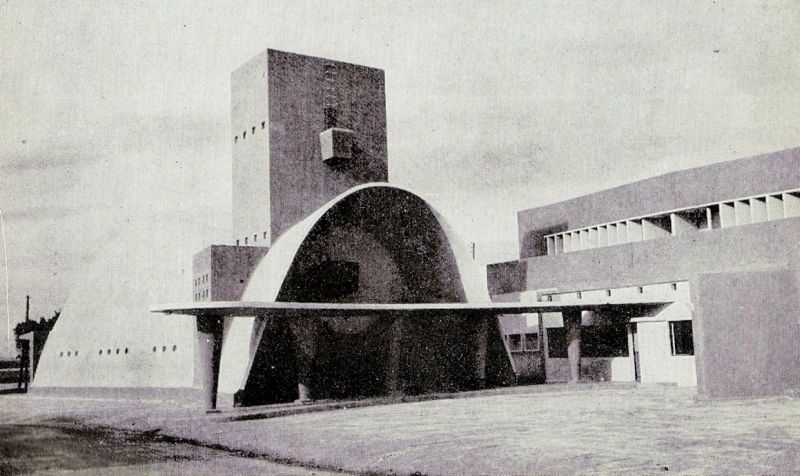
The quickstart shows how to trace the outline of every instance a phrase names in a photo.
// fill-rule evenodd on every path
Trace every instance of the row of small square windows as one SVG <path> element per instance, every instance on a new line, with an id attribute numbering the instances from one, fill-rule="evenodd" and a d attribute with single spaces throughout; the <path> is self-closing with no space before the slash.
<path id="1" fill-rule="evenodd" d="M 671 289 L 676 292 L 677 289 L 677 283 L 671 283 Z M 546 297 L 547 301 L 553 301 L 553 295 L 549 293 Z M 583 292 L 576 292 L 577 299 L 582 299 L 583 295 Z M 643 294 L 644 292 L 644 287 L 640 286 L 638 288 L 638 293 Z M 607 298 L 612 296 L 612 290 L 608 289 L 606 293 Z"/>
<path id="2" fill-rule="evenodd" d="M 258 238 L 258 234 L 254 234 L 253 236 L 253 240 L 254 244 L 256 242 Z M 267 231 L 263 232 L 263 239 L 266 240 L 267 238 Z M 248 243 L 248 238 L 250 237 L 245 237 L 244 240 L 244 244 L 247 245 Z M 240 246 L 240 240 L 236 240 L 236 246 Z"/>
<path id="3" fill-rule="evenodd" d="M 207 289 L 205 290 L 204 290 L 200 293 L 196 293 L 195 295 L 195 299 L 198 300 L 202 298 L 208 297 L 208 294 L 209 290 Z"/>
<path id="4" fill-rule="evenodd" d="M 66 354 L 67 357 L 74 356 L 78 356 L 79 351 L 67 351 Z M 110 355 L 112 352 L 111 348 L 105 350 L 106 355 Z M 177 351 L 177 345 L 172 345 L 172 351 L 175 352 Z M 123 353 L 128 355 L 129 349 L 124 347 Z M 61 350 L 59 357 L 65 357 L 65 352 Z M 98 351 L 98 355 L 103 355 L 104 352 L 102 348 Z M 167 352 L 167 346 L 162 346 L 162 352 Z M 157 352 L 157 345 L 152 348 L 153 353 Z M 120 354 L 120 348 L 116 348 L 115 354 Z"/>
<path id="5" fill-rule="evenodd" d="M 208 281 L 208 274 L 203 275 L 194 279 L 194 285 L 197 286 L 201 284 L 202 283 L 207 283 Z"/>
<path id="6" fill-rule="evenodd" d="M 244 130 L 242 134 L 242 139 L 245 139 L 247 136 L 247 130 Z M 255 134 L 256 132 L 256 128 L 254 125 L 251 129 L 251 134 Z M 261 121 L 261 130 L 265 129 L 265 121 Z M 233 142 L 238 143 L 239 138 L 238 134 L 237 137 L 236 135 Z"/>

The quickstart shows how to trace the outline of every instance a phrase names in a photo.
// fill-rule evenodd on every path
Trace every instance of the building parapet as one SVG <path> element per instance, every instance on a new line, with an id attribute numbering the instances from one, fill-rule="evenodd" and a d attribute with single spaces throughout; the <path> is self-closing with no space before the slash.
<path id="1" fill-rule="evenodd" d="M 766 194 L 716 202 L 678 209 L 669 210 L 592 226 L 545 235 L 547 254 L 551 255 L 668 237 L 788 218 L 800 216 L 800 188 Z"/>

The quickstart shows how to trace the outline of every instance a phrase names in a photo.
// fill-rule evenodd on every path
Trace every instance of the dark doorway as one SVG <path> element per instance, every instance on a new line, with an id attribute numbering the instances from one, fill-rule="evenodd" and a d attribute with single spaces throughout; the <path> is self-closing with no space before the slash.
<path id="1" fill-rule="evenodd" d="M 352 334 L 336 331 L 329 326 L 322 325 L 318 336 L 317 349 L 313 369 L 313 385 L 312 398 L 317 399 L 347 399 L 378 395 L 384 393 L 389 344 L 388 320 L 375 322 L 363 332 Z"/>
<path id="2" fill-rule="evenodd" d="M 251 370 L 244 391 L 236 397 L 237 404 L 247 406 L 291 402 L 298 398 L 297 380 L 295 362 L 294 340 L 292 335 L 285 323 L 274 323 L 265 329 L 253 362 Z"/>

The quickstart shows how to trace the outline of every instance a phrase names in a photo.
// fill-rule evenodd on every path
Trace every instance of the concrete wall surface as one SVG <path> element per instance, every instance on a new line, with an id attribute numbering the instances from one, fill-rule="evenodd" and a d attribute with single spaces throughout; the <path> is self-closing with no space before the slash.
<path id="1" fill-rule="evenodd" d="M 203 289 L 208 291 L 206 301 L 230 301 L 239 300 L 254 269 L 268 251 L 268 247 L 252 246 L 236 246 L 212 245 L 194 255 L 193 260 L 193 275 L 195 280 L 200 283 L 195 286 L 195 294 L 202 294 Z M 203 278 L 208 275 L 207 281 Z"/>
<path id="2" fill-rule="evenodd" d="M 226 231 L 209 230 L 202 226 L 172 218 L 168 220 L 143 219 L 130 225 L 138 229 L 137 233 L 125 233 L 109 243 L 75 284 L 59 318 L 49 336 L 32 386 L 41 390 L 70 389 L 82 395 L 93 389 L 106 389 L 110 397 L 121 388 L 170 389 L 195 389 L 203 385 L 195 373 L 195 360 L 197 343 L 195 319 L 190 316 L 170 316 L 149 312 L 149 306 L 160 303 L 188 301 L 192 293 L 191 263 L 193 251 L 206 244 L 203 240 L 221 237 Z"/>
<path id="3" fill-rule="evenodd" d="M 269 124 L 268 67 L 268 51 L 263 51 L 231 74 L 231 116 L 232 130 L 230 135 L 232 166 L 232 203 L 233 239 L 244 245 L 247 236 L 249 245 L 269 246 L 273 238 L 270 233 L 270 158 L 269 153 L 270 143 Z M 253 243 L 254 234 L 259 241 Z"/>
<path id="4" fill-rule="evenodd" d="M 231 74 L 232 113 L 233 213 L 234 238 L 241 245 L 269 246 L 287 229 L 339 194 L 358 184 L 388 180 L 384 73 L 380 69 L 269 49 L 259 54 Z M 333 166 L 322 161 L 319 135 L 332 124 L 355 132 L 351 160 Z"/>
<path id="5" fill-rule="evenodd" d="M 600 382 L 628 382 L 635 381 L 634 366 L 632 357 L 615 357 L 611 358 L 581 358 L 581 379 L 585 381 Z M 568 381 L 570 373 L 568 359 L 564 358 L 549 358 L 546 362 L 546 379 L 547 383 L 563 383 Z"/>
<path id="6" fill-rule="evenodd" d="M 700 274 L 692 283 L 692 292 L 696 297 L 696 311 L 694 325 L 695 346 L 699 394 L 711 397 L 728 397 L 774 395 L 790 389 L 800 388 L 800 354 L 798 344 L 800 337 L 797 273 L 785 268 Z"/>
<path id="7" fill-rule="evenodd" d="M 693 386 L 697 384 L 697 380 L 695 368 L 695 356 L 689 355 L 672 355 L 669 321 L 659 320 L 653 321 L 637 322 L 641 383 L 673 383 L 683 386 Z"/>
<path id="8" fill-rule="evenodd" d="M 388 169 L 384 77 L 384 72 L 379 69 L 268 49 L 269 113 L 269 180 L 271 232 L 273 240 L 290 227 L 312 213 L 334 197 L 357 185 L 388 180 Z M 336 126 L 355 131 L 353 157 L 345 163 L 333 166 L 322 161 L 319 134 L 328 128 L 326 124 L 326 109 L 336 109 Z"/>
<path id="9" fill-rule="evenodd" d="M 526 267 L 525 288 L 518 291 L 547 288 L 557 288 L 561 291 L 588 289 L 599 289 L 686 280 L 699 273 L 758 267 L 783 266 L 793 261 L 796 254 L 800 232 L 800 218 L 789 218 L 779 220 L 641 242 L 612 246 L 556 255 L 541 256 L 520 261 Z"/>
<path id="10" fill-rule="evenodd" d="M 800 148 L 794 148 L 754 157 L 718 163 L 702 167 L 674 172 L 550 205 L 518 212 L 518 227 L 521 259 L 543 254 L 547 251 L 542 238 L 546 234 L 594 225 L 664 211 L 695 206 L 713 202 L 798 188 L 800 184 Z"/>

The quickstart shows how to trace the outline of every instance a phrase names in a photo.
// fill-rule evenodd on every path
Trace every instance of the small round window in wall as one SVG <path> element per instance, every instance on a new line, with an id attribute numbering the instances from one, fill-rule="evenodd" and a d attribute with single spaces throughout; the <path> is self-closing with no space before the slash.
<path id="1" fill-rule="evenodd" d="M 166 346 L 162 346 L 162 352 L 166 352 L 166 348 L 167 350 Z"/>
<path id="2" fill-rule="evenodd" d="M 67 353 L 68 358 L 70 355 L 71 357 L 71 353 L 69 350 Z"/>
<path id="3" fill-rule="evenodd" d="M 172 351 L 175 352 L 177 349 L 177 345 L 173 345 L 172 347 Z"/>
<path id="4" fill-rule="evenodd" d="M 116 354 L 119 354 L 120 353 L 120 349 L 118 347 L 116 350 Z"/>
<path id="5" fill-rule="evenodd" d="M 108 354 L 106 355 L 110 355 L 111 353 L 111 349 L 107 349 L 106 353 Z"/>
<path id="6" fill-rule="evenodd" d="M 63 357 L 64 353 L 62 352 L 64 351 L 60 352 L 60 357 Z"/>
<path id="7" fill-rule="evenodd" d="M 74 353 L 75 356 L 78 356 L 78 352 L 77 349 Z"/>
<path id="8" fill-rule="evenodd" d="M 128 350 L 129 352 L 128 348 L 125 348 L 124 351 L 125 354 L 128 354 Z"/>
<path id="9" fill-rule="evenodd" d="M 152 350 L 154 353 L 157 351 L 157 347 L 155 345 Z"/>
<path id="10" fill-rule="evenodd" d="M 102 355 L 103 351 L 102 353 L 102 349 L 100 350 L 99 351 L 98 355 Z"/>

